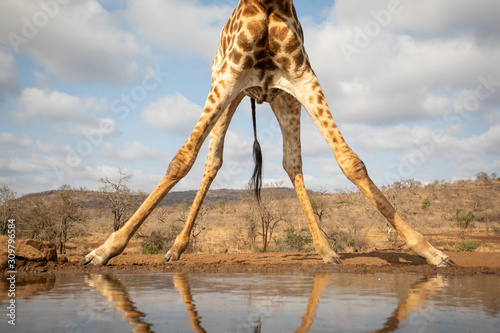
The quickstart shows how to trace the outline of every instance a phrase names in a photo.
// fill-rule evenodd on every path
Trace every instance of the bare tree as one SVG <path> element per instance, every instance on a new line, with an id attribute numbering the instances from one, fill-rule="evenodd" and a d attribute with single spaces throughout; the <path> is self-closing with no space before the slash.
<path id="1" fill-rule="evenodd" d="M 326 217 L 328 208 L 329 208 L 328 199 L 326 195 L 326 190 L 322 189 L 320 189 L 319 195 L 315 195 L 309 194 L 309 197 L 313 211 L 315 215 L 318 219 L 318 223 L 320 227 L 322 226 L 323 218 Z"/>
<path id="2" fill-rule="evenodd" d="M 193 253 L 196 249 L 197 239 L 201 233 L 206 230 L 204 219 L 210 209 L 213 209 L 213 206 L 209 205 L 203 205 L 200 209 L 191 229 L 190 240 Z M 187 220 L 190 211 L 191 203 L 184 199 L 183 203 L 178 206 L 179 212 L 179 217 L 177 221 L 185 224 Z"/>
<path id="3" fill-rule="evenodd" d="M 84 222 L 85 214 L 81 208 L 81 204 L 77 197 L 78 193 L 77 191 L 73 189 L 68 185 L 62 185 L 57 191 L 57 197 L 55 202 L 53 203 L 54 207 L 53 211 L 55 222 L 53 226 L 54 232 L 56 236 L 56 244 L 60 254 L 66 253 L 66 244 L 69 239 L 75 236 L 72 232 L 76 224 Z"/>
<path id="4" fill-rule="evenodd" d="M 255 199 L 251 201 L 252 211 L 248 218 L 249 226 L 249 232 L 251 231 L 254 238 L 258 233 L 262 238 L 262 251 L 266 253 L 269 242 L 272 240 L 273 232 L 279 223 L 286 220 L 285 215 L 285 210 L 282 206 L 282 198 L 278 190 L 278 188 L 283 184 L 279 182 L 275 182 L 262 190 L 260 204 Z M 253 196 L 253 190 L 249 190 L 249 194 Z"/>
<path id="5" fill-rule="evenodd" d="M 53 227 L 54 223 L 54 219 L 52 215 L 52 207 L 42 199 L 28 199 L 23 205 L 23 209 L 20 216 L 21 224 L 23 227 L 23 233 L 29 238 L 45 241 L 52 241 L 54 237 Z"/>
<path id="6" fill-rule="evenodd" d="M 130 175 L 126 175 L 122 169 L 119 169 L 119 178 L 117 182 L 114 182 L 107 177 L 101 178 L 100 181 L 103 185 L 100 189 L 104 198 L 105 206 L 109 208 L 113 216 L 113 227 L 114 231 L 119 230 L 125 223 L 129 217 L 134 206 L 132 192 L 125 184 L 131 177 Z"/>
<path id="7" fill-rule="evenodd" d="M 193 225 L 191 232 L 191 237 L 190 237 L 192 245 L 192 249 L 193 253 L 197 250 L 196 249 L 197 240 L 201 233 L 206 230 L 204 217 L 208 214 L 208 211 L 212 208 L 209 206 L 207 207 L 203 207 L 201 208 Z"/>
<path id="8" fill-rule="evenodd" d="M 14 191 L 7 186 L 4 185 L 0 190 L 0 228 L 1 228 L 0 232 L 5 235 L 7 232 L 8 220 L 14 218 L 15 210 L 15 203 L 13 202 L 17 195 Z"/>

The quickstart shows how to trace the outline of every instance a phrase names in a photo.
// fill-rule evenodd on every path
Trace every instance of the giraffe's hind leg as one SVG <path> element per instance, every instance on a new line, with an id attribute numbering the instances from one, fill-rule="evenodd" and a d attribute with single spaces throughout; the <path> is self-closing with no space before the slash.
<path id="1" fill-rule="evenodd" d="M 201 184 L 190 210 L 185 224 L 182 230 L 176 239 L 173 245 L 164 257 L 164 261 L 174 261 L 178 260 L 187 247 L 189 242 L 190 234 L 195 221 L 209 188 L 222 164 L 223 160 L 223 149 L 225 136 L 234 112 L 240 103 L 244 95 L 240 94 L 224 112 L 210 133 L 209 142 L 209 152 L 206 159 L 205 168 Z"/>
<path id="2" fill-rule="evenodd" d="M 373 182 L 368 175 L 365 165 L 346 143 L 342 136 L 333 119 L 318 81 L 311 69 L 300 82 L 291 83 L 290 91 L 292 91 L 294 95 L 304 106 L 332 150 L 340 167 L 345 175 L 361 190 L 395 229 L 405 242 L 408 247 L 416 254 L 426 259 L 428 263 L 438 266 L 448 266 L 455 264 L 447 255 L 433 247 L 430 243 L 426 241 L 422 235 L 411 228 L 401 217 L 383 194 Z"/>
<path id="3" fill-rule="evenodd" d="M 277 118 L 282 132 L 283 140 L 283 166 L 292 182 L 304 212 L 313 238 L 313 242 L 316 250 L 326 263 L 338 264 L 342 263 L 339 257 L 330 247 L 322 234 L 315 218 L 314 212 L 303 181 L 300 136 L 300 116 L 301 104 L 292 96 L 283 92 L 270 104 Z"/>

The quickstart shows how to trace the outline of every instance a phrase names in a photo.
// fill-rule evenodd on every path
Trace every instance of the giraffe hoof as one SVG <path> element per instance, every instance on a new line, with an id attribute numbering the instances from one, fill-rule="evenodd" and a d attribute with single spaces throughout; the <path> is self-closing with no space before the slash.
<path id="1" fill-rule="evenodd" d="M 167 252 L 167 253 L 163 259 L 164 262 L 174 261 L 178 261 L 180 258 L 180 254 L 171 250 Z"/>
<path id="2" fill-rule="evenodd" d="M 448 267 L 455 266 L 456 264 L 451 258 L 447 257 L 446 259 L 445 257 L 437 267 Z"/>
<path id="3" fill-rule="evenodd" d="M 90 253 L 81 260 L 79 264 L 81 265 L 96 266 L 102 266 L 106 265 L 109 260 L 110 259 L 106 257 L 103 255 L 99 255 L 97 254 L 98 248 Z"/>
<path id="4" fill-rule="evenodd" d="M 338 257 L 333 257 L 328 260 L 325 260 L 325 263 L 335 265 L 341 265 L 343 264 L 340 258 Z"/>

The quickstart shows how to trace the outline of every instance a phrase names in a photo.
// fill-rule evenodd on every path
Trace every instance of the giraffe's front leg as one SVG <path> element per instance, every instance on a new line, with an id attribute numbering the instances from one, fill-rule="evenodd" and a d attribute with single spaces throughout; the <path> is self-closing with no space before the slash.
<path id="1" fill-rule="evenodd" d="M 123 233 L 118 230 L 110 235 L 104 244 L 97 248 L 92 251 L 84 257 L 80 263 L 82 265 L 92 265 L 99 266 L 106 265 L 111 258 L 120 254 L 124 250 L 128 243 L 128 241 Z"/>
<path id="2" fill-rule="evenodd" d="M 218 171 L 222 165 L 223 157 L 223 148 L 225 136 L 231 120 L 237 107 L 245 95 L 241 92 L 224 112 L 210 133 L 209 142 L 209 152 L 206 161 L 202 182 L 192 205 L 183 229 L 177 237 L 173 245 L 163 259 L 165 262 L 178 260 L 187 247 L 189 242 L 190 234 L 202 204 L 212 182 L 215 178 Z"/>
<path id="3" fill-rule="evenodd" d="M 106 265 L 111 258 L 120 254 L 125 248 L 130 240 L 145 220 L 171 189 L 188 173 L 195 161 L 202 144 L 225 110 L 238 94 L 233 82 L 226 82 L 226 85 L 232 87 L 221 93 L 217 92 L 213 87 L 208 97 L 203 112 L 190 136 L 186 142 L 177 152 L 170 164 L 165 175 L 158 185 L 121 229 L 111 234 L 104 244 L 87 255 L 81 262 L 82 265 L 92 264 L 93 265 Z M 214 80 L 213 86 L 216 87 L 220 85 L 220 81 Z"/>

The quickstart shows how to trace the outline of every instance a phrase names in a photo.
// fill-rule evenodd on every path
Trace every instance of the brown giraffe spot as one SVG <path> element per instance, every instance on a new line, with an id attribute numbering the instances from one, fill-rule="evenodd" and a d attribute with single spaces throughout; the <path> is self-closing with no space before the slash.
<path id="1" fill-rule="evenodd" d="M 299 67 L 303 65 L 304 63 L 305 58 L 303 53 L 301 52 L 300 52 L 293 57 L 295 63 L 295 67 Z"/>
<path id="2" fill-rule="evenodd" d="M 205 107 L 204 109 L 204 113 L 211 113 L 213 109 L 209 107 Z"/>
<path id="3" fill-rule="evenodd" d="M 241 14 L 245 17 L 247 18 L 250 17 L 257 15 L 259 12 L 256 7 L 252 6 L 245 6 Z"/>
<path id="4" fill-rule="evenodd" d="M 262 49 L 257 52 L 255 52 L 255 56 L 257 60 L 264 59 L 268 58 L 267 57 L 267 53 L 266 50 Z"/>
<path id="5" fill-rule="evenodd" d="M 312 104 L 314 100 L 314 96 L 309 96 L 308 100 L 310 104 L 311 103 Z"/>
<path id="6" fill-rule="evenodd" d="M 212 95 L 209 95 L 208 100 L 211 104 L 215 104 L 216 102 L 216 101 Z"/>
<path id="7" fill-rule="evenodd" d="M 269 38 L 269 49 L 270 55 L 275 56 L 275 55 L 280 53 L 281 49 L 281 43 L 277 42 L 275 39 L 271 38 Z"/>
<path id="8" fill-rule="evenodd" d="M 337 138 L 335 134 L 336 134 L 334 130 L 330 130 L 328 133 L 330 137 L 331 137 L 333 142 L 336 143 L 338 142 Z"/>
<path id="9" fill-rule="evenodd" d="M 287 1 L 278 1 L 279 10 L 282 14 L 286 14 L 289 18 L 292 13 L 291 8 L 290 9 L 291 2 Z"/>
<path id="10" fill-rule="evenodd" d="M 323 105 L 326 103 L 325 99 L 322 95 L 318 95 L 317 98 L 317 100 L 318 104 Z"/>
<path id="11" fill-rule="evenodd" d="M 229 60 L 233 62 L 235 64 L 239 64 L 241 60 L 242 56 L 242 55 L 238 50 L 234 49 L 230 52 L 229 56 Z"/>
<path id="12" fill-rule="evenodd" d="M 246 52 L 251 52 L 253 49 L 252 43 L 249 40 L 244 32 L 240 32 L 238 35 L 237 40 L 237 44 L 240 49 Z"/>
<path id="13" fill-rule="evenodd" d="M 322 117 L 324 112 L 324 109 L 319 107 L 317 109 L 317 113 L 319 117 Z"/>
<path id="14" fill-rule="evenodd" d="M 289 71 L 291 66 L 291 63 L 289 59 L 285 57 L 282 57 L 277 59 L 277 64 L 278 62 L 279 67 L 285 71 Z"/>
<path id="15" fill-rule="evenodd" d="M 263 25 L 261 21 L 252 21 L 247 24 L 247 30 L 250 34 L 252 39 L 256 39 L 254 38 L 259 37 L 264 33 L 266 27 Z"/>
<path id="16" fill-rule="evenodd" d="M 217 86 L 214 87 L 214 92 L 218 99 L 220 99 L 220 94 L 219 90 Z"/>
<path id="17" fill-rule="evenodd" d="M 280 20 L 274 15 L 271 15 L 270 18 L 273 18 L 275 21 L 280 23 L 280 26 L 273 26 L 270 30 L 270 37 L 275 38 L 280 41 L 284 41 L 286 38 L 289 32 L 289 28 Z"/>
<path id="18" fill-rule="evenodd" d="M 299 41 L 295 38 L 290 38 L 288 42 L 285 46 L 285 50 L 286 54 L 291 54 L 297 50 L 301 45 Z"/>
<path id="19" fill-rule="evenodd" d="M 252 57 L 247 55 L 244 60 L 242 67 L 246 70 L 252 68 L 254 64 L 254 61 Z"/>

